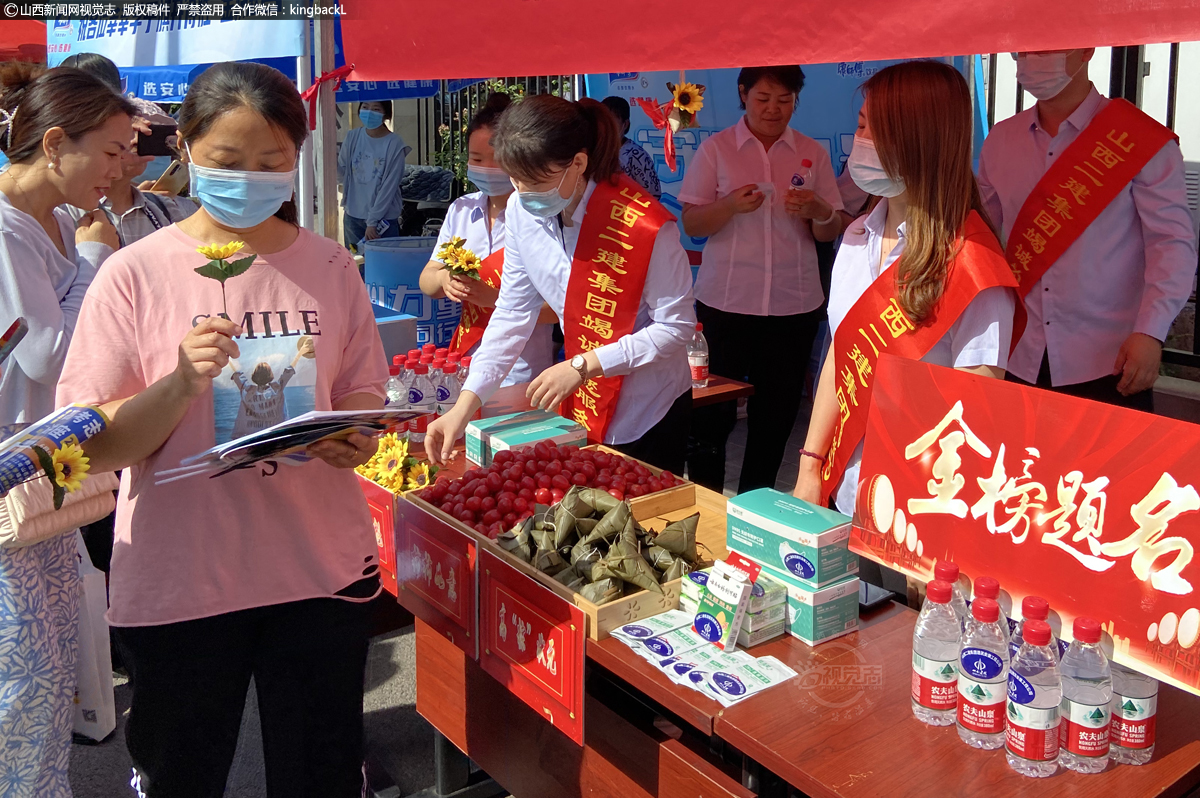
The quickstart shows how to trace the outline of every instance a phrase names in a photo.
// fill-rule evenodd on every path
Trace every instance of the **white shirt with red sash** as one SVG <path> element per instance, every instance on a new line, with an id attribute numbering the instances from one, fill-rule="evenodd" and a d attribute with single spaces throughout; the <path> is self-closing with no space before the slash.
<path id="1" fill-rule="evenodd" d="M 594 350 L 606 376 L 625 376 L 619 398 L 604 443 L 621 444 L 636 441 L 665 416 L 672 403 L 691 388 L 691 379 L 685 347 L 694 336 L 696 321 L 691 286 L 690 265 L 675 224 L 666 224 L 659 230 L 653 247 L 633 333 Z M 507 374 L 534 329 L 542 303 L 548 303 L 562 320 L 572 261 L 585 211 L 596 185 L 589 183 L 568 227 L 561 225 L 557 217 L 541 219 L 525 211 L 514 192 L 507 207 L 505 264 L 497 306 L 486 329 L 464 387 L 486 402 Z"/>
<path id="2" fill-rule="evenodd" d="M 935 365 L 958 368 L 970 368 L 982 366 L 1006 367 L 1011 341 L 1016 297 L 1009 288 L 994 287 L 982 290 L 969 304 L 955 323 L 922 360 Z M 833 269 L 828 309 L 829 325 L 833 336 L 854 305 L 880 274 L 880 257 L 888 205 L 884 198 L 871 213 L 856 220 L 846 229 Z M 847 465 L 841 482 L 835 492 L 837 510 L 848 515 L 853 513 L 863 448 L 861 441 Z M 905 226 L 901 223 L 898 242 L 889 254 L 883 270 L 891 269 L 905 250 Z"/>
<path id="3" fill-rule="evenodd" d="M 1091 381 L 1112 374 L 1119 348 L 1133 331 L 1164 341 L 1171 325 L 1189 297 L 1198 264 L 1193 221 L 1188 209 L 1182 156 L 1177 143 L 1169 141 L 1032 288 L 1025 300 L 1029 323 L 1009 363 L 1010 372 L 1028 382 L 1036 382 L 1043 356 L 1047 352 L 1054 386 Z M 989 214 L 1006 241 L 1024 201 L 1050 166 L 1109 101 L 1094 89 L 1053 138 L 1039 125 L 1036 106 L 994 126 L 983 145 L 979 168 L 979 185 Z"/>

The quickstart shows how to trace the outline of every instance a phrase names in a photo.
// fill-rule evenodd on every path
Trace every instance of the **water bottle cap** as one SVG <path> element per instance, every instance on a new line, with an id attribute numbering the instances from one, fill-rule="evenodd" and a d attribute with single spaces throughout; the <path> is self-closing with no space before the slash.
<path id="1" fill-rule="evenodd" d="M 389 367 L 389 375 L 393 377 L 399 376 L 401 368 L 398 364 L 394 364 Z"/>
<path id="2" fill-rule="evenodd" d="M 453 363 L 446 363 L 442 368 L 443 373 L 448 374 L 453 374 L 457 372 L 458 366 Z"/>
<path id="3" fill-rule="evenodd" d="M 429 373 L 429 368 L 427 364 L 421 363 L 416 365 L 414 369 L 415 374 L 420 375 L 425 375 Z"/>
<path id="4" fill-rule="evenodd" d="M 462 358 L 461 363 L 468 368 L 471 366 L 472 356 L 466 356 Z"/>
<path id="5" fill-rule="evenodd" d="M 813 166 L 813 162 L 809 159 L 805 158 L 801 162 L 802 167 L 806 168 L 810 168 Z"/>
<path id="6" fill-rule="evenodd" d="M 1027 620 L 1034 619 L 1045 621 L 1048 617 L 1050 607 L 1046 599 L 1036 596 L 1026 596 L 1022 602 L 1022 617 Z"/>
<path id="7" fill-rule="evenodd" d="M 956 563 L 949 561 L 941 560 L 936 563 L 934 571 L 936 579 L 952 583 L 956 582 L 959 576 L 960 570 Z"/>
<path id="8" fill-rule="evenodd" d="M 435 348 L 435 356 L 444 358 L 449 352 L 449 348 Z"/>
<path id="9" fill-rule="evenodd" d="M 392 363 L 398 366 L 402 366 L 406 359 L 406 355 L 398 354 L 392 357 Z"/>
<path id="10" fill-rule="evenodd" d="M 940 580 L 936 580 L 928 583 L 926 594 L 927 600 L 936 604 L 947 604 L 950 602 L 953 588 L 950 582 Z"/>
<path id="11" fill-rule="evenodd" d="M 1099 642 L 1101 638 L 1101 628 L 1099 622 L 1092 618 L 1086 617 L 1079 617 L 1075 619 L 1073 626 L 1073 636 L 1076 641 L 1087 644 L 1094 644 Z"/>
<path id="12" fill-rule="evenodd" d="M 439 357 L 435 357 L 431 365 L 435 369 L 439 369 L 445 366 L 446 362 L 444 358 Z"/>
<path id="13" fill-rule="evenodd" d="M 405 369 L 410 370 L 414 369 L 417 364 L 418 366 L 419 360 L 416 358 L 409 358 L 405 363 Z"/>
<path id="14" fill-rule="evenodd" d="M 448 362 L 456 363 L 460 361 L 462 356 L 461 352 L 453 351 L 448 354 Z"/>
<path id="15" fill-rule="evenodd" d="M 1049 644 L 1051 637 L 1051 629 L 1046 621 L 1037 619 L 1026 621 L 1023 627 L 1023 637 L 1024 641 L 1036 646 L 1044 646 Z"/>
<path id="16" fill-rule="evenodd" d="M 433 362 L 434 357 L 432 353 L 423 353 L 420 358 L 420 363 L 427 365 Z"/>
<path id="17" fill-rule="evenodd" d="M 422 346 L 421 351 L 427 353 L 434 353 L 437 348 L 435 344 L 431 343 L 428 343 Z"/>
<path id="18" fill-rule="evenodd" d="M 995 600 L 998 598 L 1000 590 L 1000 583 L 994 577 L 981 577 L 976 580 L 974 585 L 976 597 L 980 597 Z"/>
<path id="19" fill-rule="evenodd" d="M 695 328 L 697 332 L 703 332 L 703 324 L 698 322 Z"/>
<path id="20" fill-rule="evenodd" d="M 975 620 L 984 623 L 991 623 L 996 622 L 999 618 L 999 606 L 997 602 L 992 599 L 986 598 L 978 598 L 971 604 L 972 615 Z"/>
<path id="21" fill-rule="evenodd" d="M 408 350 L 407 358 L 413 360 L 418 360 L 421 354 L 421 350 L 416 348 Z"/>

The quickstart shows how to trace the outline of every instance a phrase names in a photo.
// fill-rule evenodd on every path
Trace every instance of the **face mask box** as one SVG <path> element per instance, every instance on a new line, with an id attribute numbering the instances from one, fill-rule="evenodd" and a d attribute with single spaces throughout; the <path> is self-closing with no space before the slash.
<path id="1" fill-rule="evenodd" d="M 833 585 L 814 591 L 792 584 L 788 585 L 787 613 L 786 626 L 789 634 L 810 645 L 815 645 L 857 630 L 858 626 L 859 594 L 859 579 L 855 577 Z"/>
<path id="2" fill-rule="evenodd" d="M 759 613 L 768 608 L 784 604 L 786 600 L 786 586 L 778 580 L 773 578 L 762 572 L 752 586 L 747 612 L 751 614 Z M 688 600 L 694 607 L 698 603 L 712 568 L 706 568 L 689 574 L 681 581 L 681 603 Z"/>
<path id="3" fill-rule="evenodd" d="M 781 618 L 777 622 L 751 631 L 744 626 L 739 633 L 737 644 L 745 649 L 751 648 L 781 636 L 786 632 L 786 618 Z M 780 609 L 785 609 L 786 605 L 779 605 Z"/>
<path id="4" fill-rule="evenodd" d="M 757 612 L 746 612 L 742 623 L 739 637 L 743 636 L 748 632 L 759 632 L 779 625 L 781 631 L 786 618 L 786 591 L 782 591 L 784 601 Z M 699 607 L 699 600 L 680 595 L 680 610 L 694 617 Z"/>
<path id="5" fill-rule="evenodd" d="M 518 449 L 544 440 L 559 446 L 574 445 L 587 446 L 586 430 L 582 426 L 555 413 L 539 410 L 532 410 L 524 412 L 476 420 L 471 422 L 466 429 L 466 452 L 469 460 L 484 467 L 490 466 L 495 453 L 503 450 Z"/>
<path id="6" fill-rule="evenodd" d="M 752 586 L 745 573 L 719 562 L 712 568 L 705 589 L 700 597 L 693 628 L 698 635 L 722 650 L 733 650 L 746 613 Z"/>
<path id="7" fill-rule="evenodd" d="M 811 589 L 835 583 L 858 571 L 858 558 L 847 549 L 851 529 L 850 518 L 835 512 L 803 501 L 781 492 L 763 488 L 729 499 L 727 509 L 727 547 L 763 565 L 789 575 Z"/>

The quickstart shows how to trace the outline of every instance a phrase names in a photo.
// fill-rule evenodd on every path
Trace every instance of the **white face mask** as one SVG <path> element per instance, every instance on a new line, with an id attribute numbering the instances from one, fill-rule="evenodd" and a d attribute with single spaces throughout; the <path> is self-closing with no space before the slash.
<path id="1" fill-rule="evenodd" d="M 902 179 L 890 177 L 882 165 L 873 140 L 856 135 L 851 153 L 847 161 L 846 167 L 854 183 L 862 190 L 871 195 L 888 198 L 899 196 L 906 188 Z"/>
<path id="2" fill-rule="evenodd" d="M 1078 72 L 1071 74 L 1067 72 L 1066 63 L 1067 53 L 1054 53 L 1036 54 L 1030 53 L 1017 55 L 1017 79 L 1023 88 L 1039 100 L 1049 100 L 1061 93 L 1071 82 Z"/>

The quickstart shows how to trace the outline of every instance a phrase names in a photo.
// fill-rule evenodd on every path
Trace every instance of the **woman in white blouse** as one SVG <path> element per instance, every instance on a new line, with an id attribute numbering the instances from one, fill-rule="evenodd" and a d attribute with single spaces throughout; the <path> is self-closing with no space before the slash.
<path id="1" fill-rule="evenodd" d="M 505 244 L 505 211 L 509 197 L 515 189 L 509 176 L 496 162 L 492 138 L 498 119 L 511 102 L 507 94 L 496 92 L 490 96 L 468 125 L 468 178 L 480 190 L 459 198 L 449 207 L 437 240 L 438 248 L 454 237 L 465 239 L 465 247 L 485 261 L 478 280 L 454 276 L 438 260 L 430 260 L 420 276 L 420 287 L 425 294 L 434 298 L 448 298 L 462 305 L 462 317 L 450 348 L 464 355 L 474 355 L 500 292 Z M 538 324 L 521 354 L 503 381 L 502 386 L 528 382 L 552 364 L 554 349 L 552 326 L 558 319 L 552 311 L 545 307 Z"/>
<path id="2" fill-rule="evenodd" d="M 544 94 L 520 101 L 502 115 L 493 138 L 497 159 L 518 188 L 508 203 L 504 276 L 493 313 L 456 407 L 429 426 L 425 448 L 435 462 L 445 461 L 472 415 L 504 380 L 536 327 L 543 304 L 549 305 L 563 325 L 568 359 L 539 373 L 527 392 L 534 407 L 553 410 L 565 402 L 575 410 L 566 414 L 586 427 L 590 437 L 677 473 L 683 469 L 690 420 L 691 384 L 685 349 L 695 327 L 689 263 L 669 214 L 621 171 L 619 163 L 620 133 L 614 116 L 596 100 L 569 101 Z"/>
<path id="3" fill-rule="evenodd" d="M 963 249 L 964 229 L 983 229 L 982 239 L 1003 258 L 990 226 L 971 167 L 971 108 L 968 88 L 960 73 L 942 62 L 924 61 L 895 65 L 879 72 L 866 83 L 855 143 L 846 167 L 860 188 L 879 199 L 866 215 L 849 224 L 833 270 L 828 319 L 836 343 L 837 331 L 857 301 L 878 280 L 893 281 L 901 310 L 917 328 L 937 323 L 943 293 L 954 268 L 966 268 L 955 259 Z M 1004 377 L 1013 329 L 1016 292 L 998 284 L 979 291 L 921 360 L 995 378 Z M 794 495 L 815 503 L 821 495 L 823 459 L 830 449 L 839 415 L 836 392 L 835 353 L 832 349 L 821 372 Z M 834 492 L 839 511 L 853 513 L 862 448 L 859 441 Z"/>
<path id="4" fill-rule="evenodd" d="M 742 68 L 737 86 L 745 114 L 737 124 L 705 140 L 687 166 L 679 196 L 684 230 L 692 237 L 708 237 L 696 282 L 697 315 L 709 344 L 711 373 L 752 383 L 756 389 L 748 404 L 748 438 L 737 492 L 775 486 L 787 441 L 798 415 L 807 367 L 824 300 L 815 241 L 833 242 L 843 229 L 842 205 L 827 147 L 789 127 L 805 79 L 801 68 L 794 65 Z M 689 461 L 691 479 L 719 491 L 725 486 L 725 442 L 737 421 L 732 403 L 722 403 L 698 410 L 693 421 L 697 447 Z"/>

